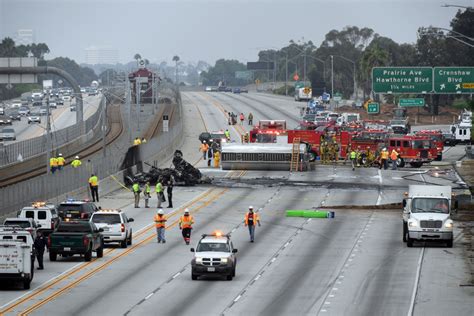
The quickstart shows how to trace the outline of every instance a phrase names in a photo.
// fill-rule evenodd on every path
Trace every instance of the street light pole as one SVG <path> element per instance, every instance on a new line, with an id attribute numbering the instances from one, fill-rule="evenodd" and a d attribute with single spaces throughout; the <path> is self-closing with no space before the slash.
<path id="1" fill-rule="evenodd" d="M 331 98 L 335 97 L 334 96 L 334 76 L 333 61 L 334 57 L 333 55 L 329 56 L 331 57 Z"/>
<path id="2" fill-rule="evenodd" d="M 288 96 L 288 51 L 286 51 L 286 56 L 285 69 L 286 67 L 285 72 L 285 95 Z"/>
<path id="3" fill-rule="evenodd" d="M 306 88 L 306 44 L 304 47 L 304 76 L 303 74 L 304 80 L 304 85 Z"/>

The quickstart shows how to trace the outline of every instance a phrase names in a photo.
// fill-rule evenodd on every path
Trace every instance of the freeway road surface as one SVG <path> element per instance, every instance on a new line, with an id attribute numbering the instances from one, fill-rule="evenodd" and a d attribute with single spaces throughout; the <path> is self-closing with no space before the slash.
<path id="1" fill-rule="evenodd" d="M 40 136 L 45 132 L 46 126 L 46 116 L 41 116 L 41 123 L 28 124 L 27 115 L 19 121 L 13 121 L 13 127 L 15 130 L 17 137 L 16 141 L 20 141 Z M 76 123 L 76 112 L 71 112 L 69 106 L 71 102 L 67 101 L 65 101 L 64 105 L 52 110 L 52 116 L 51 127 L 52 131 L 61 130 Z M 91 96 L 83 95 L 84 113 L 84 121 L 93 114 L 94 114 L 98 107 L 101 99 L 101 95 Z M 30 110 L 36 110 L 35 107 L 30 106 Z M 6 141 L 5 144 L 13 143 L 13 141 Z M 73 100 L 72 103 L 76 103 Z"/>
<path id="2" fill-rule="evenodd" d="M 79 257 L 63 258 L 56 262 L 45 261 L 45 270 L 36 274 L 30 291 L 14 290 L 13 285 L 1 284 L 0 314 L 11 315 L 21 313 L 37 315 L 147 315 L 151 314 L 168 315 L 382 315 L 474 315 L 474 289 L 463 285 L 469 282 L 469 273 L 462 247 L 464 236 L 456 226 L 454 249 L 431 244 L 408 248 L 402 241 L 401 210 L 361 209 L 351 207 L 336 209 L 334 219 L 285 218 L 285 210 L 347 205 L 375 205 L 400 202 L 408 184 L 431 183 L 453 186 L 457 191 L 466 188 L 449 165 L 436 168 L 430 166 L 420 169 L 404 168 L 398 171 L 363 168 L 353 171 L 347 166 L 317 166 L 316 171 L 290 174 L 282 171 L 237 171 L 227 172 L 207 167 L 198 150 L 197 136 L 203 131 L 229 128 L 224 111 L 245 112 L 252 111 L 255 117 L 293 120 L 299 113 L 283 100 L 268 106 L 268 97 L 252 94 L 241 96 L 187 92 L 182 95 L 186 124 L 183 150 L 186 160 L 200 167 L 202 172 L 215 178 L 214 185 L 175 188 L 174 209 L 164 209 L 169 215 L 166 244 L 157 244 L 152 221 L 156 209 L 133 208 L 132 193 L 120 190 L 102 198 L 100 205 L 105 208 L 120 208 L 133 218 L 134 243 L 128 248 L 107 247 L 103 258 L 85 264 Z M 196 221 L 192 237 L 192 247 L 201 235 L 217 229 L 231 233 L 238 259 L 236 277 L 231 281 L 215 278 L 191 281 L 190 262 L 193 255 L 183 241 L 176 222 L 184 207 L 188 206 Z M 250 204 L 260 211 L 262 226 L 256 228 L 256 243 L 250 243 L 247 229 L 243 225 L 243 217 Z M 244 126 L 229 127 L 234 139 L 250 127 Z M 463 147 L 454 147 L 448 159 L 455 161 Z M 156 198 L 152 197 L 151 205 L 156 206 Z"/>

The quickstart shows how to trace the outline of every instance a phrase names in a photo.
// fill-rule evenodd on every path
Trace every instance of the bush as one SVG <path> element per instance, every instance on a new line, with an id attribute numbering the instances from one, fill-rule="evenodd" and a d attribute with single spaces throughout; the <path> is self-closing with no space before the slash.
<path id="1" fill-rule="evenodd" d="M 287 94 L 286 93 L 285 85 L 281 87 L 273 90 L 273 92 L 274 94 L 283 95 Z M 295 90 L 294 86 L 288 86 L 288 95 L 294 95 L 295 91 Z"/>

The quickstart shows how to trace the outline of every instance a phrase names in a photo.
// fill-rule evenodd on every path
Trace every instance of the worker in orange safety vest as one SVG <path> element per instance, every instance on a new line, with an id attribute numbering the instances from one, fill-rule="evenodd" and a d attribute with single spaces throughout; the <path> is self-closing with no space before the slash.
<path id="1" fill-rule="evenodd" d="M 182 235 L 187 246 L 188 244 L 189 246 L 191 235 L 192 225 L 194 224 L 194 220 L 192 216 L 190 214 L 188 209 L 186 208 L 184 213 L 185 214 L 180 217 L 179 222 L 179 227 L 182 231 Z"/>

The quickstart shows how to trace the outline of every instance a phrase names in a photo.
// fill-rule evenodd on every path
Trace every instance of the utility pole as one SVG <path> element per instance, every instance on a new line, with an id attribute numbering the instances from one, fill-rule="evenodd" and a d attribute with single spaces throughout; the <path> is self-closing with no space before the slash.
<path id="1" fill-rule="evenodd" d="M 354 96 L 355 102 L 358 98 L 358 94 L 356 82 L 356 64 L 354 61 L 353 66 L 353 78 L 354 92 Z"/>
<path id="2" fill-rule="evenodd" d="M 141 77 L 137 77 L 135 78 L 136 82 L 136 106 L 137 124 L 137 132 L 141 131 L 140 130 L 140 91 L 141 87 L 140 86 L 140 81 L 137 79 Z"/>
<path id="3" fill-rule="evenodd" d="M 46 156 L 47 174 L 50 174 L 51 172 L 50 160 L 52 156 L 52 147 L 51 132 L 50 113 L 50 109 L 49 94 L 48 92 L 47 99 L 47 107 L 46 105 L 47 113 L 46 131 L 47 145 Z"/>
<path id="4" fill-rule="evenodd" d="M 333 99 L 334 95 L 334 76 L 333 61 L 334 57 L 333 55 L 329 56 L 331 57 L 331 99 Z"/>
<path id="5" fill-rule="evenodd" d="M 106 136 L 107 124 L 106 111 L 107 101 L 105 96 L 103 93 L 101 101 L 102 111 L 101 116 L 102 114 L 102 142 L 103 156 L 105 159 L 106 155 Z"/>
<path id="6" fill-rule="evenodd" d="M 306 45 L 305 43 L 303 50 L 304 48 L 304 76 L 303 74 L 304 80 L 304 85 L 306 88 Z"/>
<path id="7" fill-rule="evenodd" d="M 286 51 L 286 64 L 285 68 L 286 66 L 285 79 L 285 95 L 288 96 L 288 51 Z"/>
<path id="8" fill-rule="evenodd" d="M 128 115 L 129 129 L 128 127 L 129 133 L 129 143 L 133 142 L 132 141 L 132 128 L 131 111 L 132 113 L 131 104 L 131 84 L 129 79 L 127 77 L 126 79 L 126 97 L 125 95 L 126 103 L 126 107 L 128 107 Z"/>
<path id="9" fill-rule="evenodd" d="M 153 71 L 152 76 L 152 107 L 152 113 L 153 117 L 155 113 L 155 95 L 156 91 L 155 80 L 155 74 Z"/>

